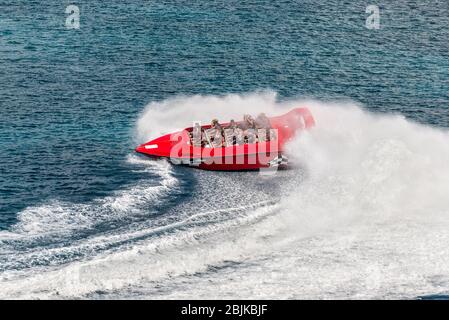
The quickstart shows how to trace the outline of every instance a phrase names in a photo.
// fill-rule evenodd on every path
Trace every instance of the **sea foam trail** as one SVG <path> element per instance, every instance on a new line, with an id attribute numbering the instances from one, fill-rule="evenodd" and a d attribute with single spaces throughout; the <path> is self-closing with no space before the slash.
<path id="1" fill-rule="evenodd" d="M 102 198 L 95 199 L 90 203 L 79 204 L 57 201 L 52 201 L 46 204 L 27 208 L 18 214 L 18 223 L 12 227 L 11 231 L 7 231 L 0 233 L 0 240 L 3 238 L 10 238 L 14 236 L 22 236 L 29 237 L 35 235 L 41 237 L 46 234 L 53 235 L 64 233 L 70 233 L 76 230 L 89 228 L 97 224 L 103 220 L 109 220 L 125 218 L 133 213 L 140 210 L 139 206 L 149 201 L 161 199 L 163 195 L 168 193 L 171 188 L 175 186 L 177 182 L 176 178 L 172 175 L 170 165 L 165 162 L 150 162 L 141 160 L 138 156 L 130 155 L 127 159 L 128 163 L 141 165 L 140 170 L 150 172 L 161 179 L 155 184 L 145 181 L 140 181 L 140 184 L 132 185 L 125 189 L 116 191 L 113 195 Z"/>
<path id="2" fill-rule="evenodd" d="M 220 218 L 208 225 L 220 211 L 205 211 L 195 206 L 194 198 L 190 208 L 183 208 L 199 214 L 185 217 L 173 232 L 137 242 L 119 252 L 103 254 L 86 261 L 74 262 L 45 271 L 3 281 L 1 296 L 44 298 L 55 296 L 55 287 L 62 297 L 85 297 L 97 291 L 121 292 L 126 288 L 139 292 L 137 286 L 147 288 L 140 293 L 149 297 L 191 298 L 215 297 L 218 284 L 227 298 L 300 297 L 409 297 L 441 289 L 441 284 L 449 283 L 447 270 L 449 251 L 447 246 L 449 221 L 449 169 L 449 133 L 444 130 L 414 123 L 399 115 L 376 115 L 368 112 L 353 103 L 325 103 L 314 101 L 290 101 L 279 103 L 273 93 L 244 95 L 232 95 L 221 97 L 184 97 L 151 104 L 143 113 L 137 125 L 136 137 L 142 141 L 162 133 L 188 126 L 186 119 L 199 120 L 237 118 L 243 113 L 265 112 L 270 115 L 279 114 L 292 107 L 306 105 L 311 109 L 317 124 L 313 130 L 302 134 L 288 146 L 292 160 L 300 163 L 306 172 L 295 170 L 277 174 L 286 183 L 276 201 L 237 210 L 235 218 L 227 211 L 229 219 Z M 211 271 L 211 267 L 221 265 L 232 260 L 238 267 L 234 268 L 231 277 L 221 271 Z M 247 189 L 248 199 L 258 194 L 259 186 Z M 211 175 L 197 182 L 207 190 Z M 171 290 L 157 291 L 161 284 Z M 189 224 L 199 218 L 201 223 Z M 202 286 L 193 285 L 201 280 Z M 267 179 L 277 179 L 275 174 Z M 231 173 L 225 179 L 232 180 Z"/>
<path id="3" fill-rule="evenodd" d="M 179 97 L 149 104 L 138 121 L 136 135 L 142 142 L 154 136 L 189 126 L 195 119 L 207 124 L 213 117 L 225 122 L 232 118 L 237 120 L 245 113 L 255 114 L 262 112 L 272 115 L 278 115 L 294 107 L 309 106 L 317 122 L 317 126 L 311 132 L 304 134 L 288 146 L 290 157 L 306 168 L 309 173 L 310 180 L 298 187 L 298 192 L 292 192 L 292 197 L 285 200 L 283 205 L 295 207 L 299 204 L 316 206 L 307 212 L 323 217 L 347 216 L 352 218 L 362 213 L 371 214 L 378 213 L 382 215 L 403 213 L 414 214 L 427 210 L 435 214 L 445 214 L 448 208 L 449 198 L 446 191 L 449 186 L 449 137 L 448 131 L 415 123 L 398 114 L 383 115 L 369 113 L 352 102 L 326 103 L 304 100 L 277 102 L 275 92 L 266 92 L 245 95 Z"/>
<path id="4" fill-rule="evenodd" d="M 236 291 L 239 298 L 290 297 L 339 297 L 343 298 L 402 297 L 412 298 L 421 294 L 449 291 L 449 274 L 446 267 L 449 262 L 448 235 L 449 221 L 449 134 L 447 130 L 415 123 L 398 114 L 373 114 L 350 102 L 328 103 L 313 101 L 291 101 L 277 104 L 272 94 L 223 98 L 194 98 L 197 110 L 218 99 L 220 104 L 235 99 L 241 112 L 256 112 L 279 113 L 293 106 L 307 105 L 311 110 L 318 124 L 314 129 L 302 135 L 287 147 L 291 158 L 306 169 L 306 178 L 286 193 L 278 204 L 277 213 L 254 226 L 255 234 L 242 234 L 236 239 L 229 236 L 220 246 L 224 260 L 233 258 L 237 253 L 225 250 L 230 239 L 243 245 L 235 249 L 245 258 L 257 265 L 259 258 L 263 260 L 263 273 L 258 267 L 248 273 L 241 269 L 234 270 L 232 278 L 220 273 L 204 276 L 204 287 L 195 285 L 196 291 L 192 293 L 192 288 L 178 288 L 171 292 L 143 291 L 142 295 L 173 298 L 184 298 L 194 295 L 199 298 L 214 297 L 214 287 L 221 285 L 229 298 L 235 298 Z M 272 240 L 268 243 L 261 241 L 268 236 Z M 260 289 L 256 294 L 253 289 L 256 285 Z M 189 105 L 190 101 L 185 101 L 180 105 Z M 266 253 L 270 258 L 262 259 Z M 264 278 L 264 286 L 259 285 Z"/>
<path id="5" fill-rule="evenodd" d="M 355 219 L 361 217 L 368 219 L 375 217 L 386 219 L 393 217 L 408 217 L 449 218 L 449 199 L 448 195 L 449 181 L 449 135 L 448 131 L 430 127 L 411 122 L 399 115 L 375 115 L 365 111 L 354 105 L 325 105 L 318 103 L 309 103 L 318 124 L 309 134 L 304 135 L 289 146 L 289 151 L 295 159 L 307 167 L 309 178 L 284 204 L 287 212 L 294 212 L 293 208 L 300 207 L 322 226 L 322 219 L 334 220 L 344 218 Z"/>

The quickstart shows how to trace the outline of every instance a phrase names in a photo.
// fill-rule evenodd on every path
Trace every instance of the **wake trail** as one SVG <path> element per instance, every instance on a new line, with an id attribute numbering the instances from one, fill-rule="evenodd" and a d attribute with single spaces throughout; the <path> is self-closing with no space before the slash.
<path id="1" fill-rule="evenodd" d="M 449 256 L 448 242 L 449 188 L 449 133 L 445 130 L 415 123 L 395 114 L 373 114 L 351 102 L 326 102 L 295 100 L 279 102 L 273 92 L 243 95 L 178 97 L 150 104 L 143 112 L 136 125 L 136 142 L 144 142 L 153 137 L 191 125 L 186 120 L 205 122 L 216 117 L 224 121 L 244 113 L 276 115 L 298 106 L 308 106 L 318 124 L 309 132 L 303 133 L 288 146 L 290 160 L 300 164 L 300 169 L 281 171 L 268 177 L 255 173 L 228 173 L 192 171 L 191 181 L 185 181 L 179 202 L 164 209 L 168 220 L 152 220 L 134 225 L 120 233 L 93 237 L 90 243 L 129 240 L 120 250 L 103 252 L 83 261 L 72 261 L 66 264 L 13 276 L 3 277 L 2 287 L 4 296 L 43 298 L 54 297 L 56 287 L 61 297 L 86 297 L 98 291 L 115 293 L 140 286 L 149 289 L 164 283 L 173 291 L 142 290 L 141 294 L 160 297 L 212 297 L 218 283 L 240 298 L 289 297 L 374 297 L 388 292 L 388 288 L 397 288 L 398 295 L 409 296 L 419 293 L 418 287 L 433 291 L 438 287 L 431 279 L 440 279 L 442 283 L 449 283 L 449 278 L 441 258 Z M 115 208 L 124 217 L 138 208 L 126 203 L 142 199 L 143 207 L 155 198 L 118 196 L 109 199 L 118 201 L 117 206 L 106 205 L 99 211 L 91 207 L 76 222 L 87 227 L 92 219 L 107 219 L 107 214 Z M 59 224 L 70 230 L 75 224 L 63 218 L 62 223 L 49 220 L 49 226 L 20 222 L 16 232 L 23 238 L 55 233 L 54 227 Z M 222 265 L 226 261 L 233 261 L 237 267 L 246 263 L 247 267 L 234 269 L 231 277 L 210 267 Z M 166 198 L 156 195 L 156 200 L 167 201 L 173 186 L 168 178 L 167 188 L 162 189 Z M 169 167 L 169 177 L 183 169 Z M 191 278 L 194 283 L 200 281 L 202 286 L 192 286 Z M 9 236 L 2 234 L 0 238 L 3 242 Z M 254 294 L 254 285 L 261 289 Z M 259 286 L 263 279 L 265 286 Z"/>

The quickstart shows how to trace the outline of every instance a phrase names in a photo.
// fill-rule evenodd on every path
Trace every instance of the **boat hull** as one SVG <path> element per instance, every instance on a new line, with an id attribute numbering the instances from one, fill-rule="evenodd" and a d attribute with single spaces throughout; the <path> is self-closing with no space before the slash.
<path id="1" fill-rule="evenodd" d="M 245 155 L 238 155 L 208 158 L 193 158 L 189 159 L 171 158 L 167 158 L 167 160 L 176 165 L 181 165 L 193 167 L 205 170 L 222 171 L 245 171 L 258 170 L 264 168 L 271 168 L 275 167 L 284 169 L 287 168 L 288 161 L 286 157 L 279 154 L 274 155 L 260 154 L 247 154 Z"/>
<path id="2" fill-rule="evenodd" d="M 186 128 L 185 130 L 166 135 L 150 141 L 136 148 L 136 152 L 143 154 L 152 158 L 165 158 L 174 164 L 188 166 L 206 170 L 223 171 L 241 171 L 258 170 L 266 168 L 288 168 L 288 161 L 284 153 L 284 148 L 285 144 L 293 139 L 301 131 L 311 128 L 315 123 L 310 111 L 306 108 L 296 108 L 286 114 L 276 117 L 269 118 L 272 127 L 275 131 L 276 139 L 248 144 L 225 146 L 217 148 L 193 146 L 190 134 L 192 128 Z M 203 129 L 207 129 L 211 126 L 203 126 Z"/>

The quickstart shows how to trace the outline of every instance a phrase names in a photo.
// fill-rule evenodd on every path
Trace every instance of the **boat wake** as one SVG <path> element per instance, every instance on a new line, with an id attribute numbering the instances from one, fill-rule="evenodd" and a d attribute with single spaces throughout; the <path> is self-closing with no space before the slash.
<path id="1" fill-rule="evenodd" d="M 372 114 L 351 102 L 327 103 L 312 101 L 277 101 L 275 93 L 268 92 L 245 95 L 180 97 L 150 104 L 143 112 L 137 124 L 134 144 L 191 125 L 185 121 L 209 121 L 212 117 L 227 120 L 245 113 L 278 113 L 299 105 L 307 105 L 315 117 L 316 127 L 289 145 L 290 160 L 302 164 L 299 168 L 267 175 L 251 172 L 207 172 L 178 167 L 133 156 L 127 159 L 136 169 L 151 173 L 154 179 L 144 179 L 107 197 L 82 204 L 54 202 L 26 209 L 19 214 L 17 224 L 0 234 L 0 298 L 73 298 L 142 298 L 407 298 L 448 291 L 449 235 L 449 198 L 446 191 L 449 186 L 449 132 L 412 122 L 400 115 Z"/>
<path id="2" fill-rule="evenodd" d="M 127 219 L 141 212 L 141 205 L 153 200 L 160 201 L 176 186 L 176 178 L 172 176 L 170 166 L 164 162 L 150 162 L 142 160 L 134 155 L 129 155 L 127 161 L 128 163 L 140 165 L 140 172 L 150 172 L 158 178 L 158 182 L 155 186 L 151 181 L 144 181 L 137 185 L 133 185 L 126 189 L 118 191 L 113 195 L 103 198 L 95 199 L 92 203 L 84 204 L 79 204 L 65 203 L 58 201 L 54 201 L 48 204 L 36 207 L 27 208 L 18 215 L 19 223 L 13 227 L 12 233 L 20 237 L 24 236 L 28 237 L 36 235 L 40 238 L 47 235 L 53 236 L 63 233 L 72 233 L 77 230 L 94 228 L 103 222 Z"/>

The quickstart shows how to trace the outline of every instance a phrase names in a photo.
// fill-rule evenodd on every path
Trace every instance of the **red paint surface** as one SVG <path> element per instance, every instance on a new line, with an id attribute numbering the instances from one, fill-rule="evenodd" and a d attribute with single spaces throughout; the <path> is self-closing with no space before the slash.
<path id="1" fill-rule="evenodd" d="M 268 162 L 283 154 L 285 144 L 293 139 L 300 131 L 308 129 L 314 126 L 315 122 L 313 116 L 307 108 L 296 108 L 283 115 L 269 118 L 273 129 L 277 129 L 278 135 L 277 141 L 265 142 L 260 142 L 236 146 L 213 148 L 194 147 L 190 145 L 188 133 L 193 128 L 187 128 L 181 131 L 165 135 L 150 141 L 137 147 L 136 152 L 152 157 L 159 158 L 168 158 L 172 163 L 187 164 L 195 159 L 199 162 L 195 164 L 189 164 L 201 169 L 214 170 L 228 170 L 232 171 L 243 170 L 254 170 L 269 167 Z M 157 148 L 148 149 L 146 146 L 157 145 Z M 210 128 L 210 125 L 202 126 L 205 129 Z M 223 124 L 224 127 L 228 124 Z"/>

